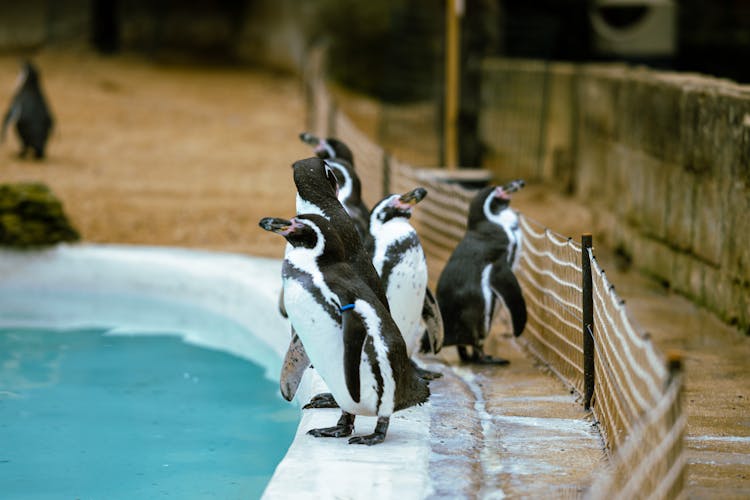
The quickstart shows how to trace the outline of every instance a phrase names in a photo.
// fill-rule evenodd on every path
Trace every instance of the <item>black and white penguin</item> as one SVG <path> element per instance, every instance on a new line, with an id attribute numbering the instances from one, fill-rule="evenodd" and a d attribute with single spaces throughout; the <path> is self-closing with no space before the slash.
<path id="1" fill-rule="evenodd" d="M 504 304 L 509 311 L 515 337 L 522 334 L 527 318 L 526 306 L 520 286 L 511 268 L 518 259 L 521 240 L 517 214 L 509 207 L 511 193 L 523 187 L 524 181 L 518 180 L 501 187 L 488 187 L 479 191 L 470 204 L 466 234 L 456 247 L 439 277 L 437 295 L 445 329 L 444 346 L 456 345 L 462 360 L 483 364 L 508 364 L 507 360 L 486 355 L 483 349 L 484 341 L 489 333 L 496 307 Z M 470 356 L 467 351 L 467 345 L 473 349 Z"/>
<path id="2" fill-rule="evenodd" d="M 21 143 L 21 149 L 18 157 L 23 157 L 32 149 L 35 158 L 40 159 L 44 158 L 46 144 L 53 125 L 53 119 L 41 88 L 39 72 L 31 62 L 25 61 L 22 65 L 18 83 L 18 89 L 12 100 L 9 108 L 4 117 L 0 134 L 0 141 L 4 140 L 7 128 L 14 124 Z"/>
<path id="3" fill-rule="evenodd" d="M 286 308 L 290 321 L 303 343 L 310 359 L 342 409 L 342 415 L 335 427 L 308 430 L 314 437 L 346 437 L 353 433 L 355 415 L 378 416 L 374 432 L 369 435 L 352 437 L 348 443 L 372 445 L 380 443 L 385 439 L 391 413 L 425 402 L 429 396 L 428 384 L 416 374 L 406 352 L 406 346 L 395 323 L 383 303 L 352 266 L 334 223 L 319 215 L 305 214 L 292 219 L 264 218 L 260 223 L 262 228 L 284 236 L 293 248 L 286 255 L 283 265 L 283 285 Z"/>
<path id="4" fill-rule="evenodd" d="M 370 223 L 370 232 L 373 238 L 372 260 L 385 288 L 392 316 L 403 336 L 407 347 L 407 354 L 411 357 L 420 347 L 425 328 L 432 351 L 437 353 L 443 345 L 443 330 L 440 312 L 434 299 L 427 299 L 427 295 L 432 296 L 428 288 L 428 272 L 426 258 L 416 231 L 409 221 L 413 208 L 428 194 L 424 188 L 419 187 L 404 194 L 394 194 L 386 197 L 372 208 Z M 421 369 L 420 374 L 426 378 L 434 378 L 440 374 Z M 425 314 L 423 312 L 426 306 L 433 309 Z M 423 315 L 428 318 L 423 322 Z"/>
<path id="5" fill-rule="evenodd" d="M 352 268 L 388 310 L 388 302 L 383 285 L 359 236 L 353 221 L 337 198 L 338 185 L 334 170 L 323 160 L 316 157 L 296 161 L 292 166 L 294 182 L 297 189 L 296 204 L 296 214 L 319 214 L 335 225 L 342 243 L 345 257 Z M 294 397 L 304 371 L 310 364 L 294 333 L 283 364 L 280 383 L 283 396 L 289 401 Z M 314 397 L 304 408 L 325 408 L 336 407 L 336 403 L 329 394 L 321 394 Z M 282 290 L 282 305 L 284 310 L 286 305 Z M 291 250 L 288 244 L 287 251 Z"/>
<path id="6" fill-rule="evenodd" d="M 370 245 L 368 228 L 370 211 L 364 203 L 361 194 L 361 182 L 355 170 L 352 152 L 343 142 L 333 138 L 320 139 L 309 133 L 300 133 L 300 139 L 307 144 L 314 146 L 314 152 L 318 158 L 324 159 L 326 163 L 334 170 L 339 187 L 337 197 L 354 221 L 359 234 L 366 246 Z"/>

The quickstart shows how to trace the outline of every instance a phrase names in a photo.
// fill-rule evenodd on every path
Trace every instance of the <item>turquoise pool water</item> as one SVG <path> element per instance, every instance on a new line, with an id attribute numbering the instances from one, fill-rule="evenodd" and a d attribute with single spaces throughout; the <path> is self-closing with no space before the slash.
<path id="1" fill-rule="evenodd" d="M 258 499 L 293 438 L 299 421 L 299 409 L 281 399 L 277 384 L 265 378 L 263 367 L 229 354 L 184 343 L 179 337 L 162 335 L 110 336 L 105 329 L 82 329 L 63 331 L 23 328 L 0 328 L 0 498 L 11 499 L 220 498 Z"/>

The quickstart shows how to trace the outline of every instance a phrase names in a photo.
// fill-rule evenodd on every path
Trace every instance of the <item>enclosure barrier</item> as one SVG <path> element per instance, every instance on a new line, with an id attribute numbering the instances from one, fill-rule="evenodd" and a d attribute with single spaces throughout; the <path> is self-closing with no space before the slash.
<path id="1" fill-rule="evenodd" d="M 684 481 L 686 463 L 683 442 L 686 418 L 681 407 L 683 377 L 679 360 L 672 359 L 668 368 L 646 335 L 628 316 L 623 302 L 617 295 L 594 257 L 590 235 L 584 235 L 580 243 L 559 235 L 520 213 L 523 246 L 517 272 L 529 310 L 525 333 L 518 340 L 578 395 L 584 407 L 590 409 L 599 428 L 609 457 L 609 466 L 597 472 L 583 494 L 588 498 L 680 498 L 685 496 Z M 475 192 L 449 180 L 442 170 L 415 168 L 394 158 L 357 128 L 347 116 L 337 108 L 325 81 L 322 58 L 312 57 L 305 75 L 309 130 L 319 136 L 335 136 L 349 145 L 355 155 L 356 167 L 363 184 L 363 198 L 370 207 L 388 193 L 406 191 L 422 185 L 429 193 L 411 219 L 419 232 L 428 261 L 432 283 L 464 234 L 469 204 Z"/>

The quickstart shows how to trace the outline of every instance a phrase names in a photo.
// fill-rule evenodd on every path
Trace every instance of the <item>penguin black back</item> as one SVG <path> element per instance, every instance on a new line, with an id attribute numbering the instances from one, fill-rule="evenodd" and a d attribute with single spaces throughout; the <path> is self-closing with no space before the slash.
<path id="1" fill-rule="evenodd" d="M 12 101 L 9 108 L 4 117 L 0 139 L 4 138 L 7 127 L 15 121 L 15 126 L 22 145 L 19 156 L 23 157 L 29 149 L 33 150 L 34 156 L 39 159 L 44 158 L 46 143 L 53 125 L 53 120 L 41 88 L 39 73 L 36 67 L 30 61 L 25 61 L 22 66 L 19 88 Z"/>
<path id="2" fill-rule="evenodd" d="M 293 175 L 298 194 L 298 213 L 318 213 L 326 218 L 336 227 L 349 263 L 375 293 L 384 305 L 388 308 L 388 304 L 384 288 L 354 223 L 337 197 L 337 183 L 334 171 L 321 158 L 313 157 L 297 161 L 293 165 Z"/>

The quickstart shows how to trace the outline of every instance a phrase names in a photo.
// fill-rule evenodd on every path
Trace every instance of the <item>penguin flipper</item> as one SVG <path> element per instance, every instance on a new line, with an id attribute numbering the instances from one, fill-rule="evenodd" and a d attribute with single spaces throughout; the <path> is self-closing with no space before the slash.
<path id="1" fill-rule="evenodd" d="M 492 266 L 492 271 L 490 275 L 490 285 L 494 294 L 504 302 L 511 317 L 513 329 L 513 334 L 516 338 L 521 335 L 525 327 L 527 319 L 527 312 L 525 302 L 520 285 L 510 266 L 507 262 L 499 262 Z"/>
<path id="2" fill-rule="evenodd" d="M 298 388 L 305 370 L 309 367 L 311 363 L 302 343 L 297 334 L 292 329 L 292 337 L 283 362 L 280 378 L 280 388 L 282 396 L 288 401 L 291 401 L 294 397 Z"/>
<path id="3" fill-rule="evenodd" d="M 426 288 L 421 317 L 425 327 L 425 331 L 422 337 L 420 345 L 420 352 L 437 354 L 442 348 L 444 340 L 444 329 L 442 317 L 436 298 L 428 286 Z"/>
<path id="4" fill-rule="evenodd" d="M 359 314 L 353 310 L 343 312 L 344 367 L 345 377 L 346 384 L 353 401 L 357 403 L 360 401 L 360 366 L 363 348 L 367 333 L 366 325 Z"/>
<path id="5" fill-rule="evenodd" d="M 5 115 L 3 119 L 2 126 L 0 129 L 0 142 L 3 142 L 5 138 L 7 127 L 16 121 L 20 115 L 21 109 L 21 104 L 14 102 L 10 107 Z"/>

